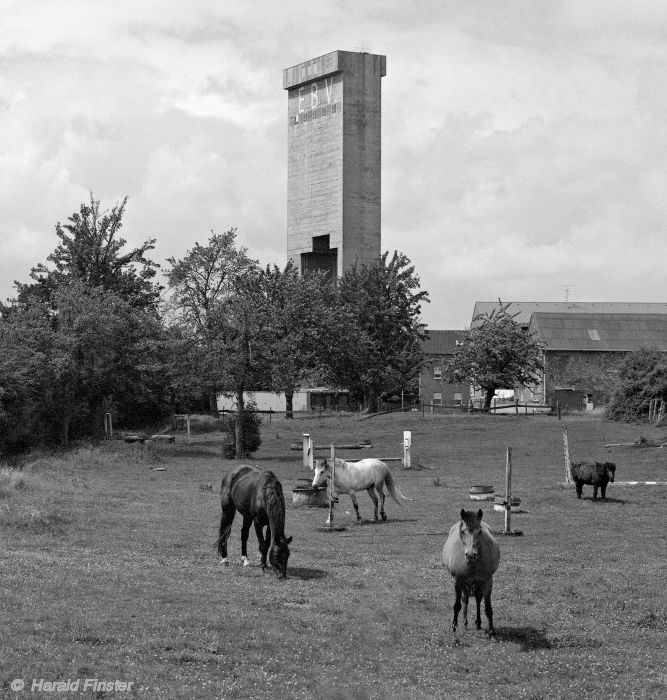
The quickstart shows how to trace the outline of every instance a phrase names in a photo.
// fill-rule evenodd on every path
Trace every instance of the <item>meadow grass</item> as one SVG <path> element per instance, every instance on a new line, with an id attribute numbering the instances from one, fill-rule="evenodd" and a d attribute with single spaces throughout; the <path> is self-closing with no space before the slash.
<path id="1" fill-rule="evenodd" d="M 294 536 L 287 582 L 261 572 L 254 533 L 250 537 L 251 567 L 240 567 L 240 520 L 235 520 L 229 544 L 232 566 L 219 567 L 215 547 L 219 517 L 218 490 L 222 474 L 236 463 L 221 458 L 221 436 L 199 434 L 191 444 L 160 445 L 151 450 L 119 442 L 83 447 L 65 455 L 39 455 L 20 470 L 0 469 L 0 530 L 3 546 L 0 586 L 0 693 L 12 698 L 11 680 L 92 678 L 133 682 L 132 691 L 105 694 L 110 697 L 175 698 L 653 698 L 667 695 L 667 597 L 665 592 L 667 487 L 608 485 L 608 501 L 593 503 L 591 486 L 578 501 L 573 488 L 563 488 L 562 423 L 551 417 L 402 414 L 360 420 L 355 416 L 264 421 L 262 446 L 249 462 L 276 471 L 287 499 L 286 534 Z M 495 640 L 471 628 L 451 634 L 453 584 L 439 562 L 446 534 L 461 508 L 482 509 L 493 530 L 503 529 L 503 514 L 467 498 L 471 484 L 490 484 L 504 491 L 506 446 L 512 447 L 514 493 L 522 499 L 511 525 L 523 531 L 522 537 L 500 537 L 501 565 L 494 579 Z M 400 455 L 404 428 L 413 432 L 413 470 L 391 466 L 402 493 L 413 499 L 405 510 L 387 498 L 387 522 L 373 523 L 371 500 L 359 493 L 362 524 L 353 523 L 350 498 L 341 495 L 335 519 L 348 525 L 343 532 L 320 532 L 327 509 L 292 507 L 291 488 L 312 476 L 290 445 L 309 432 L 317 444 L 371 441 L 372 449 L 340 454 L 349 457 Z M 665 429 L 579 417 L 567 419 L 571 458 L 617 462 L 617 480 L 667 479 L 663 448 L 605 448 L 606 443 L 632 442 L 641 435 L 660 443 Z"/>

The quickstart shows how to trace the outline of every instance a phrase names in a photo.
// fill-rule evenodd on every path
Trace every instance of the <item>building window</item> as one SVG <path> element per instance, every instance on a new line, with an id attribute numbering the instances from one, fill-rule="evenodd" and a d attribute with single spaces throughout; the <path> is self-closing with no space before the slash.
<path id="1" fill-rule="evenodd" d="M 434 392 L 433 397 L 433 405 L 437 405 L 441 406 L 442 404 L 442 393 L 440 392 Z"/>
<path id="2" fill-rule="evenodd" d="M 462 403 L 462 393 L 460 392 L 455 392 L 453 397 L 455 405 L 461 405 Z"/>
<path id="3" fill-rule="evenodd" d="M 433 379 L 436 380 L 441 380 L 442 378 L 442 367 L 438 366 L 434 366 L 433 371 Z"/>
<path id="4" fill-rule="evenodd" d="M 594 329 L 588 329 L 588 332 L 591 340 L 600 341 L 600 335 L 598 330 Z"/>

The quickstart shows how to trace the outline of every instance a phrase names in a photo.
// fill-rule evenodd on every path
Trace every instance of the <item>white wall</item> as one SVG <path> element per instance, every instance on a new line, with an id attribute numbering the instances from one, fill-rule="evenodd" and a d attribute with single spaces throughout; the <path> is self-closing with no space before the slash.
<path id="1" fill-rule="evenodd" d="M 260 392 L 253 393 L 249 392 L 244 392 L 244 401 L 255 401 L 258 410 L 265 411 L 271 410 L 281 412 L 286 410 L 286 401 L 284 393 Z M 304 391 L 296 391 L 293 396 L 293 411 L 304 411 L 308 410 L 308 392 Z M 234 399 L 221 394 L 217 398 L 217 406 L 218 410 L 232 410 L 236 408 L 236 403 Z"/>

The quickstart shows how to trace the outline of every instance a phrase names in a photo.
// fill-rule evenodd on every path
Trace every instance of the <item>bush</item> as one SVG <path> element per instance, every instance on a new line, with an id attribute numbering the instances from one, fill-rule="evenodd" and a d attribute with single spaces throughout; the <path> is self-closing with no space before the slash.
<path id="1" fill-rule="evenodd" d="M 667 358 L 665 353 L 654 350 L 643 349 L 628 355 L 619 372 L 619 383 L 612 396 L 606 412 L 607 416 L 612 419 L 632 422 L 648 419 L 649 406 L 652 399 L 667 399 Z"/>
<path id="2" fill-rule="evenodd" d="M 243 439 L 242 442 L 242 454 L 237 456 L 245 457 L 257 451 L 261 443 L 260 426 L 261 428 L 261 417 L 257 411 L 256 404 L 252 403 L 247 403 L 244 408 L 242 414 Z M 226 458 L 232 459 L 237 457 L 235 439 L 236 414 L 232 415 L 226 416 L 222 419 L 222 429 L 229 437 L 225 442 L 223 446 L 223 453 Z"/>

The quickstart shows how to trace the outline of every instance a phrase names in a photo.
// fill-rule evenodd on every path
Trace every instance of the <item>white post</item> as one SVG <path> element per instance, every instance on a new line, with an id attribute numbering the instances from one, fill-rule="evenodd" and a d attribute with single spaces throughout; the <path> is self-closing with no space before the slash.
<path id="1" fill-rule="evenodd" d="M 407 469 L 411 468 L 411 431 L 403 431 L 403 467 Z"/>
<path id="2" fill-rule="evenodd" d="M 309 434 L 303 434 L 302 440 L 303 458 L 303 467 L 309 467 L 312 471 L 313 467 L 312 440 Z"/>
<path id="3" fill-rule="evenodd" d="M 190 423 L 190 416 L 188 413 L 186 416 L 187 440 L 187 442 L 188 446 L 191 442 Z"/>

